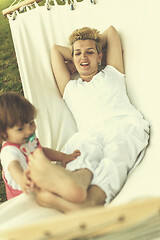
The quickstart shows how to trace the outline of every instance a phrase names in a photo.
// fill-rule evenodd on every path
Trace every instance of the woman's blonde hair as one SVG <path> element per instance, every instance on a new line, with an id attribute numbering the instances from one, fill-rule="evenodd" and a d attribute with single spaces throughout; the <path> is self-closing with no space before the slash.
<path id="1" fill-rule="evenodd" d="M 7 93 L 2 93 L 0 96 L 0 142 L 2 142 L 2 140 L 5 140 L 3 136 L 4 134 L 6 135 L 7 128 L 11 128 L 17 125 L 23 126 L 25 123 L 29 123 L 32 119 L 35 119 L 37 112 L 34 106 L 25 98 L 17 93 L 13 92 L 5 92 Z"/>
<path id="2" fill-rule="evenodd" d="M 73 48 L 74 43 L 78 40 L 88 40 L 86 39 L 94 40 L 96 45 L 96 47 L 98 54 L 102 51 L 101 41 L 100 38 L 100 34 L 98 30 L 97 29 L 93 29 L 89 27 L 84 27 L 80 29 L 77 29 L 71 34 L 69 38 L 69 42 L 71 46 L 72 55 L 73 57 L 74 50 L 74 46 Z"/>

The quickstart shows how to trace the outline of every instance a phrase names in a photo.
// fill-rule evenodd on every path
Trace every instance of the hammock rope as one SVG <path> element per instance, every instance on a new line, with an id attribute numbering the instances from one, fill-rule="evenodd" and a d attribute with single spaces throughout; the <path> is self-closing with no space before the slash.
<path id="1" fill-rule="evenodd" d="M 23 0 L 25 1 L 19 0 L 16 4 L 17 0 L 14 0 L 12 4 L 6 9 L 5 8 L 2 12 L 4 16 L 10 15 L 13 14 L 13 20 L 15 20 L 16 16 L 15 12 L 18 11 L 18 12 L 23 13 L 25 10 L 27 6 L 31 8 L 31 10 L 35 3 L 43 1 L 41 0 Z M 61 1 L 65 3 L 64 5 L 69 5 L 71 10 L 75 10 L 76 8 L 76 3 L 81 3 L 76 0 L 70 0 L 70 2 L 65 0 L 63 0 Z M 55 0 L 46 0 L 45 5 L 47 8 L 47 10 L 50 10 L 53 5 L 58 5 L 57 1 Z M 91 4 L 96 4 L 96 0 L 89 0 Z M 51 3 L 52 1 L 52 4 Z"/>

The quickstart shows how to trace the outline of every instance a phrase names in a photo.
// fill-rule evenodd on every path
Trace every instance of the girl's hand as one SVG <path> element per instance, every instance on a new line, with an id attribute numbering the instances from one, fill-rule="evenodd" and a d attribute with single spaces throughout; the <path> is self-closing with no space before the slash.
<path id="1" fill-rule="evenodd" d="M 80 151 L 79 150 L 75 150 L 72 154 L 64 154 L 64 156 L 62 162 L 63 167 L 66 167 L 67 163 L 72 161 L 76 159 L 77 157 L 81 155 Z"/>
<path id="2" fill-rule="evenodd" d="M 34 186 L 34 184 L 31 179 L 29 175 L 30 175 L 29 170 L 27 170 L 23 172 L 22 179 L 21 187 L 23 192 L 26 192 L 24 193 L 28 194 L 30 190 L 31 192 Z"/>

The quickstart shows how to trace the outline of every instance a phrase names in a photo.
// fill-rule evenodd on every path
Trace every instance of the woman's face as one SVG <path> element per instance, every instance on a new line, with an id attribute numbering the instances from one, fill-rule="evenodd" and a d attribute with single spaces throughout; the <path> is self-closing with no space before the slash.
<path id="1" fill-rule="evenodd" d="M 96 47 L 96 44 L 94 40 L 90 40 L 86 39 L 88 40 L 77 40 L 74 44 L 74 49 L 73 58 L 75 66 L 81 77 L 83 81 L 90 81 L 94 75 L 98 72 L 98 64 L 101 60 L 102 56 L 102 53 L 98 54 Z"/>

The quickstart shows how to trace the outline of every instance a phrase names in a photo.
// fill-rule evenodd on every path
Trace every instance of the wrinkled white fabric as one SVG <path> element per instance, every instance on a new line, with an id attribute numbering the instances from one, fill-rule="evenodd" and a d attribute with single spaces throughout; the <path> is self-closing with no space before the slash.
<path id="1" fill-rule="evenodd" d="M 106 122 L 99 127 L 94 130 L 90 131 L 82 132 L 75 133 L 69 140 L 66 144 L 64 148 L 64 152 L 70 154 L 76 149 L 80 150 L 81 154 L 77 159 L 67 164 L 66 169 L 72 171 L 85 168 L 89 169 L 93 173 L 93 177 L 91 185 L 96 185 L 100 187 L 105 193 L 107 197 L 106 199 L 106 203 L 109 203 L 118 193 L 124 184 L 130 171 L 138 165 L 142 159 L 144 155 L 146 146 L 148 145 L 148 141 L 149 137 L 148 132 L 148 123 L 142 119 L 135 117 L 131 116 L 127 117 L 115 117 L 110 121 Z"/>
<path id="2" fill-rule="evenodd" d="M 85 131 L 89 129 L 92 129 L 107 121 L 107 120 L 117 116 L 126 116 L 124 115 L 136 116 L 142 118 L 142 114 L 131 104 L 128 97 L 126 93 L 125 79 L 123 74 L 111 66 L 107 65 L 104 69 L 95 75 L 92 80 L 88 82 L 84 81 L 80 78 L 77 80 L 70 80 L 66 86 L 63 97 L 68 106 L 72 113 L 77 123 L 78 131 Z"/>

